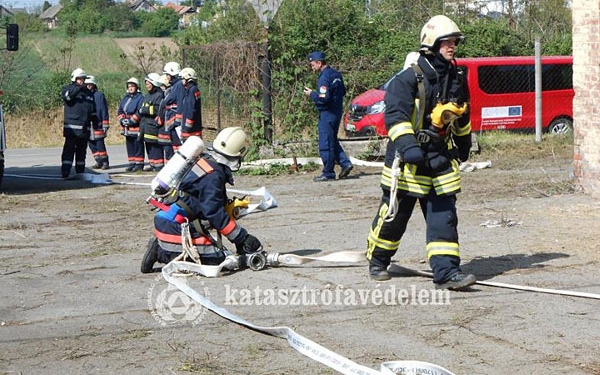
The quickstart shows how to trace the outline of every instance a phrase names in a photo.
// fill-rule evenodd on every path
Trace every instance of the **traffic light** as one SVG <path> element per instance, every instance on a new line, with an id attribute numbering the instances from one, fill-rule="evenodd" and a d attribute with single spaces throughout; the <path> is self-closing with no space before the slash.
<path id="1" fill-rule="evenodd" d="M 10 51 L 17 51 L 19 47 L 19 28 L 18 24 L 8 24 L 7 27 L 6 36 L 6 40 L 7 50 Z"/>

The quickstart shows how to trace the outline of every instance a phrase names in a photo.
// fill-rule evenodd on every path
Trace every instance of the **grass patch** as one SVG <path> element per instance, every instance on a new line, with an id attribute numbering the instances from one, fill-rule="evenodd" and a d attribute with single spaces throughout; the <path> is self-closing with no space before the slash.
<path id="1" fill-rule="evenodd" d="M 288 174 L 299 173 L 304 173 L 313 172 L 318 170 L 322 167 L 314 162 L 310 162 L 305 165 L 299 163 L 295 169 L 291 164 L 277 163 L 261 166 L 250 166 L 239 170 L 237 174 L 252 176 L 265 175 L 272 176 L 276 176 Z"/>

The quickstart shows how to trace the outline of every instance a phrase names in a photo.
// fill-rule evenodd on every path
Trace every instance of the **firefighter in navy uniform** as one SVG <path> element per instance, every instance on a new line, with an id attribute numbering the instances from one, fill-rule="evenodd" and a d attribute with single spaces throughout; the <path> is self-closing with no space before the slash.
<path id="1" fill-rule="evenodd" d="M 96 110 L 92 94 L 83 83 L 87 77 L 86 73 L 82 69 L 78 68 L 72 72 L 71 79 L 71 83 L 62 88 L 61 95 L 64 105 L 64 116 L 63 135 L 65 139 L 61 157 L 61 174 L 63 178 L 68 178 L 73 164 L 73 158 L 75 158 L 75 172 L 78 174 L 85 172 L 85 161 L 90 133 L 92 128 L 97 126 Z"/>
<path id="2" fill-rule="evenodd" d="M 95 160 L 95 164 L 91 167 L 94 169 L 101 169 L 105 170 L 109 169 L 109 158 L 105 143 L 105 139 L 110 125 L 109 122 L 109 116 L 108 105 L 104 94 L 100 91 L 98 89 L 96 80 L 94 76 L 88 76 L 84 82 L 94 98 L 96 109 L 96 114 L 98 121 L 90 134 L 89 147 Z"/>
<path id="3" fill-rule="evenodd" d="M 164 166 L 165 162 L 163 146 L 158 143 L 158 135 L 159 131 L 158 118 L 158 113 L 160 104 L 164 96 L 163 90 L 159 87 L 161 86 L 160 77 L 157 73 L 149 73 L 144 80 L 147 93 L 139 110 L 138 115 L 140 119 L 140 125 L 141 133 L 150 166 L 145 167 L 143 171 L 160 171 Z"/>
<path id="4" fill-rule="evenodd" d="M 240 127 L 231 127 L 223 130 L 218 134 L 210 148 L 202 153 L 190 171 L 181 178 L 174 199 L 164 203 L 154 220 L 155 232 L 142 261 L 141 273 L 153 272 L 153 265 L 157 262 L 166 264 L 183 252 L 182 241 L 182 222 L 188 222 L 193 244 L 198 250 L 202 264 L 220 264 L 227 255 L 220 241 L 209 233 L 210 228 L 226 238 L 235 245 L 238 254 L 252 254 L 262 250 L 262 243 L 236 222 L 235 218 L 227 212 L 226 207 L 228 203 L 226 184 L 233 184 L 232 171 L 238 170 L 249 146 L 249 139 Z M 201 142 L 198 137 L 190 137 L 181 149 L 185 148 L 187 143 L 197 140 Z M 168 170 L 169 164 L 176 160 L 177 154 L 165 168 L 163 172 Z"/>
<path id="5" fill-rule="evenodd" d="M 471 125 L 468 110 L 468 91 L 466 79 L 457 70 L 454 58 L 456 47 L 463 38 L 463 34 L 455 23 L 446 16 L 439 15 L 430 19 L 422 28 L 420 55 L 416 64 L 395 76 L 387 89 L 385 99 L 385 121 L 389 139 L 381 181 L 383 193 L 378 212 L 374 219 L 369 233 L 367 255 L 371 278 L 380 281 L 391 279 L 387 268 L 400 243 L 415 205 L 418 199 L 426 222 L 426 249 L 436 288 L 457 290 L 466 288 L 476 282 L 475 276 L 461 272 L 457 226 L 456 195 L 460 190 L 459 160 L 464 162 L 468 159 L 471 145 Z"/>
<path id="6" fill-rule="evenodd" d="M 137 78 L 133 77 L 126 81 L 127 92 L 122 99 L 118 108 L 117 115 L 121 129 L 121 135 L 125 136 L 126 148 L 129 165 L 125 170 L 132 172 L 143 170 L 144 158 L 144 146 L 143 141 L 140 137 L 140 119 L 138 112 L 143 102 L 144 97 L 139 90 L 139 82 Z"/>
<path id="7" fill-rule="evenodd" d="M 169 85 L 165 93 L 165 97 L 161 104 L 159 111 L 163 129 L 159 132 L 159 138 L 163 144 L 167 144 L 167 137 L 173 151 L 168 152 L 167 158 L 171 158 L 173 152 L 177 150 L 182 145 L 181 136 L 181 121 L 182 116 L 178 106 L 184 94 L 185 89 L 179 75 L 181 71 L 179 63 L 175 62 L 167 62 L 163 69 L 163 73 L 169 78 Z"/>
<path id="8" fill-rule="evenodd" d="M 185 89 L 179 106 L 179 110 L 181 114 L 181 140 L 184 141 L 191 136 L 202 136 L 202 124 L 201 101 L 201 95 L 197 85 L 197 75 L 194 69 L 190 68 L 183 68 L 180 73 L 181 82 L 182 82 Z"/>

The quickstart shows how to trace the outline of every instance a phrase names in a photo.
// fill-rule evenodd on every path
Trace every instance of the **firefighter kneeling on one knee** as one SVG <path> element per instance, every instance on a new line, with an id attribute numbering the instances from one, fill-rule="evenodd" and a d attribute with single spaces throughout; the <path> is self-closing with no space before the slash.
<path id="1" fill-rule="evenodd" d="M 237 171 L 249 147 L 249 139 L 243 130 L 237 126 L 223 129 L 216 137 L 212 145 L 196 158 L 192 167 L 182 176 L 175 189 L 165 199 L 158 203 L 154 201 L 155 205 L 160 208 L 154 219 L 155 230 L 143 259 L 141 269 L 143 273 L 153 272 L 153 267 L 156 262 L 167 264 L 180 255 L 184 249 L 182 243 L 182 226 L 189 222 L 189 232 L 193 246 L 197 249 L 202 264 L 211 265 L 218 265 L 231 253 L 221 244 L 221 235 L 235 245 L 238 255 L 253 254 L 262 250 L 262 243 L 236 222 L 234 215 L 229 214 L 226 205 L 231 202 L 227 198 L 226 184 L 234 185 L 232 171 Z M 198 142 L 202 149 L 203 144 L 199 137 L 190 137 L 179 150 L 185 150 L 188 142 Z M 169 163 L 161 172 L 168 174 Z M 217 232 L 216 238 L 208 230 Z M 157 178 L 161 177 L 160 172 Z"/>

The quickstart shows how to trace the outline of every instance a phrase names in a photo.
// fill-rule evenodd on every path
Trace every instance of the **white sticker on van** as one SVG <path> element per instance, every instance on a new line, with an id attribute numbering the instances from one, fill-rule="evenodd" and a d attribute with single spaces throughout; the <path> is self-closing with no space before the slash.
<path id="1" fill-rule="evenodd" d="M 509 117 L 518 117 L 522 116 L 522 106 L 503 106 L 501 107 L 482 107 L 481 114 L 482 119 L 500 118 Z"/>

